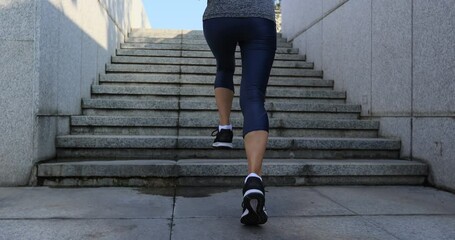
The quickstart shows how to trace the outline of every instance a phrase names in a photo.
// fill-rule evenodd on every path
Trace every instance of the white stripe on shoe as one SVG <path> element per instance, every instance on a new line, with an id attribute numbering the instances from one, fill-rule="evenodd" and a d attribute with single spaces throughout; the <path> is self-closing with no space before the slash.
<path id="1" fill-rule="evenodd" d="M 242 215 L 241 214 L 241 218 L 242 218 L 247 215 L 249 214 L 249 210 L 246 208 Z"/>
<path id="2" fill-rule="evenodd" d="M 264 195 L 264 194 L 261 190 L 255 189 L 249 189 L 251 190 L 247 190 L 244 195 L 244 197 L 252 193 L 258 193 L 262 195 Z"/>
<path id="3" fill-rule="evenodd" d="M 214 147 L 224 147 L 233 148 L 233 144 L 231 143 L 220 142 L 216 142 L 211 145 Z"/>

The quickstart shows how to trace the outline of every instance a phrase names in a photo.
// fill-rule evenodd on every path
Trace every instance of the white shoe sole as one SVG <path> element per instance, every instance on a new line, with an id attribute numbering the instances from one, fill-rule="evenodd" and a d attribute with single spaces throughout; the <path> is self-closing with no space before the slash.
<path id="1" fill-rule="evenodd" d="M 233 148 L 233 144 L 232 143 L 220 142 L 216 142 L 212 144 L 213 147 L 220 148 Z"/>

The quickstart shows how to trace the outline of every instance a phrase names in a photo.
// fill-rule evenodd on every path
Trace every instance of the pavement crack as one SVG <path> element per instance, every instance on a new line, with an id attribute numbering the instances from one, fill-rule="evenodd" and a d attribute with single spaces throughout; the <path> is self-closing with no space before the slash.
<path id="1" fill-rule="evenodd" d="M 170 221 L 170 229 L 169 240 L 172 240 L 172 236 L 174 223 L 174 217 L 176 201 L 176 196 L 177 186 L 174 187 L 173 204 L 172 213 Z"/>

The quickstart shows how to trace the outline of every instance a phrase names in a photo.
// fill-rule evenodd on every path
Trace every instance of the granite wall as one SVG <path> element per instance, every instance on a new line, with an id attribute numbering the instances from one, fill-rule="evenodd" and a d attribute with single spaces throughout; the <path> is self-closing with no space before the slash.
<path id="1" fill-rule="evenodd" d="M 380 135 L 387 137 L 399 137 L 402 141 L 402 158 L 426 162 L 430 165 L 431 173 L 429 179 L 431 183 L 440 188 L 455 190 L 455 37 L 455 0 L 436 1 L 426 0 L 282 0 L 282 31 L 285 37 L 294 41 L 294 46 L 307 56 L 308 60 L 314 62 L 316 68 L 324 71 L 325 79 L 335 79 L 335 89 L 347 91 L 348 102 L 362 105 L 362 118 L 380 120 Z"/>
<path id="2" fill-rule="evenodd" d="M 131 28 L 150 28 L 149 21 L 141 0 L 0 0 L 0 114 L 0 186 L 12 186 L 25 185 L 33 180 L 31 172 L 35 162 L 55 158 L 55 135 L 69 133 L 69 116 L 81 113 L 81 98 L 90 97 L 90 86 L 98 80 L 98 74 L 104 70 L 105 65 Z"/>

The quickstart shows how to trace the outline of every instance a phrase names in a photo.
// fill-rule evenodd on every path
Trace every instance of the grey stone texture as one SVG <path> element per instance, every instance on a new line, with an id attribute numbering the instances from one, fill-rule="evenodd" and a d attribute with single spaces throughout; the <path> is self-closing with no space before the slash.
<path id="1" fill-rule="evenodd" d="M 407 159 L 411 158 L 411 119 L 408 117 L 382 117 L 376 120 L 380 122 L 379 131 L 379 136 L 391 138 L 399 138 L 401 141 L 401 149 L 400 156 Z"/>
<path id="2" fill-rule="evenodd" d="M 433 216 L 429 215 L 430 216 L 420 216 L 416 218 L 415 216 L 368 216 L 364 218 L 397 237 L 404 240 L 425 240 L 429 239 L 450 240 L 454 238 L 455 230 L 455 219 L 453 215 L 445 216 L 437 215 Z"/>
<path id="3" fill-rule="evenodd" d="M 33 53 L 34 49 L 34 41 L 18 41 L 2 40 L 0 43 L 0 75 L 0 110 L 2 113 L 0 119 L 0 181 L 3 185 L 26 184 L 29 177 L 35 154 L 34 138 L 35 130 L 34 126 L 35 122 L 34 116 L 35 108 L 36 96 L 34 91 L 36 82 L 36 70 L 34 66 L 35 56 Z"/>
<path id="4" fill-rule="evenodd" d="M 35 1 L 25 0 L 3 0 L 0 4 L 0 25 L 0 39 L 2 40 L 19 41 L 34 40 L 35 20 L 35 16 L 36 6 Z"/>
<path id="5" fill-rule="evenodd" d="M 426 121 L 431 122 L 445 122 L 454 117 L 455 95 L 454 67 L 455 59 L 455 33 L 453 25 L 455 18 L 455 0 L 435 2 L 429 0 L 375 1 L 371 0 L 365 1 L 356 0 L 340 1 L 306 1 L 289 0 L 282 3 L 283 23 L 282 31 L 284 37 L 291 37 L 304 30 L 293 42 L 295 47 L 304 52 L 309 60 L 314 62 L 315 68 L 324 71 L 324 78 L 333 79 L 337 90 L 346 90 L 348 103 L 362 104 L 362 117 L 373 119 L 380 121 L 380 136 L 401 138 L 403 145 L 401 155 L 405 158 L 413 158 L 430 163 L 433 169 L 453 169 L 455 165 L 449 152 L 442 151 L 444 161 L 435 161 L 436 156 L 428 153 L 428 149 L 434 148 L 435 143 L 420 133 L 434 131 L 442 134 L 444 124 L 437 126 L 433 124 L 421 125 L 417 128 L 414 123 Z M 433 183 L 442 188 L 455 189 L 453 178 L 449 171 L 434 171 L 432 175 Z M 445 149 L 454 149 L 455 140 L 447 140 Z M 324 13 L 334 10 L 323 18 Z"/>
<path id="6" fill-rule="evenodd" d="M 181 76 L 171 74 L 167 75 L 161 74 L 124 74 L 119 73 L 115 74 L 100 74 L 100 84 L 109 83 L 121 84 L 130 83 L 140 84 L 151 83 L 169 83 L 190 84 L 199 86 L 202 85 L 208 85 L 213 87 L 213 76 L 209 76 L 199 75 L 195 76 L 182 74 Z M 326 80 L 315 78 L 303 78 L 305 79 L 286 77 L 271 77 L 269 80 L 269 86 L 282 86 L 305 87 L 330 89 L 333 85 L 333 80 Z M 240 76 L 234 76 L 234 84 L 239 85 L 241 80 Z"/>
<path id="7" fill-rule="evenodd" d="M 134 189 L 120 188 L 57 189 L 47 188 L 1 188 L 0 195 L 0 239 L 109 239 L 168 239 L 170 235 L 169 220 L 172 216 L 173 202 L 173 189 L 164 189 L 140 191 Z"/>
<path id="8" fill-rule="evenodd" d="M 368 187 L 364 186 L 270 187 L 266 186 L 266 206 L 269 217 L 267 224 L 259 226 L 245 226 L 240 223 L 242 194 L 241 187 L 211 187 L 123 188 L 50 188 L 46 187 L 32 188 L 0 188 L 0 239 L 152 239 L 203 239 L 306 239 L 310 240 L 341 239 L 402 239 L 406 240 L 421 239 L 438 239 L 447 240 L 455 238 L 454 194 L 427 187 L 387 186 Z M 236 180 L 242 183 L 243 177 Z"/>
<path id="9" fill-rule="evenodd" d="M 145 177 L 202 177 L 201 179 L 209 177 L 240 177 L 246 174 L 246 169 L 247 161 L 238 159 L 183 159 L 178 161 L 170 160 L 130 160 L 104 161 L 58 162 L 41 164 L 38 168 L 37 176 L 44 178 L 53 177 L 59 178 L 68 177 L 80 178 L 89 177 L 107 178 L 106 177 L 128 178 Z M 409 161 L 389 160 L 378 159 L 370 160 L 364 160 L 360 159 L 354 160 L 341 160 L 281 159 L 264 159 L 263 177 L 326 177 L 330 176 L 335 177 L 350 177 L 354 178 L 367 176 L 373 179 L 377 176 L 424 176 L 427 172 L 427 167 L 423 164 Z"/>
<path id="10" fill-rule="evenodd" d="M 412 145 L 414 157 L 430 165 L 430 174 L 429 181 L 437 186 L 445 187 L 451 189 L 455 184 L 455 150 L 454 146 L 455 126 L 455 118 L 417 118 L 413 120 L 413 132 Z"/>
<path id="11" fill-rule="evenodd" d="M 412 20 L 412 0 L 407 0 L 393 1 L 395 0 L 377 1 L 372 0 L 372 36 L 371 77 L 372 75 L 371 84 L 371 115 L 386 116 L 390 115 L 395 116 L 409 116 L 411 112 L 411 97 L 412 47 L 412 28 L 411 24 Z"/>
<path id="12" fill-rule="evenodd" d="M 257 238 L 260 235 L 260 239 L 269 240 L 308 239 L 322 240 L 325 239 L 353 239 L 357 240 L 366 239 L 399 239 L 370 223 L 365 221 L 360 217 L 355 216 L 349 217 L 340 216 L 328 217 L 299 218 L 285 217 L 270 218 L 267 226 L 263 227 L 248 228 L 240 225 L 238 217 L 234 218 L 176 218 L 174 222 L 176 226 L 173 229 L 173 237 L 176 239 L 221 239 L 226 240 L 235 238 L 244 240 Z M 201 231 L 196 228 L 201 225 L 205 225 L 206 231 Z M 228 228 L 225 226 L 233 226 Z M 344 224 L 340 225 L 341 221 Z"/>
<path id="13" fill-rule="evenodd" d="M 140 192 L 131 188 L 87 188 L 83 189 L 55 188 L 39 188 L 28 187 L 24 188 L 1 188 L 1 197 L 0 218 L 5 219 L 17 219 L 30 218 L 35 219 L 58 218 L 85 219 L 90 219 L 94 218 L 107 219 L 121 218 L 125 219 L 144 218 L 169 218 L 172 216 L 173 200 L 173 189 L 159 189 L 155 191 L 152 188 L 148 193 Z"/>
<path id="14" fill-rule="evenodd" d="M 371 189 L 359 186 L 334 187 L 326 186 L 317 187 L 318 192 L 347 208 L 356 214 L 363 214 L 367 215 L 384 214 L 402 215 L 409 214 L 455 214 L 455 206 L 453 203 L 455 199 L 453 194 L 432 188 L 428 187 L 419 187 L 381 186 Z"/>
<path id="15" fill-rule="evenodd" d="M 2 233 L 1 240 L 14 239 L 25 239 L 34 240 L 47 239 L 51 240 L 66 239 L 93 239 L 112 240 L 135 239 L 169 239 L 170 234 L 169 229 L 170 220 L 166 219 L 119 219 L 67 219 L 63 220 L 59 219 L 15 220 L 0 220 L 0 230 Z"/>
<path id="16" fill-rule="evenodd" d="M 429 0 L 414 1 L 413 44 L 414 53 L 413 66 L 413 98 L 415 115 L 420 116 L 454 116 L 455 110 L 455 32 L 454 24 L 455 20 L 455 0 L 433 2 Z"/>
<path id="17" fill-rule="evenodd" d="M 33 164 L 37 161 L 55 157 L 55 136 L 65 131 L 69 134 L 69 127 L 61 128 L 63 122 L 68 119 L 67 114 L 79 114 L 81 110 L 81 98 L 90 97 L 90 85 L 98 80 L 97 74 L 103 69 L 130 28 L 150 27 L 141 0 L 89 1 L 43 0 L 38 1 L 24 0 L 5 0 L 0 2 L 0 67 L 0 109 L 4 117 L 0 118 L 0 134 L 2 135 L 0 147 L 0 185 L 27 185 Z"/>
<path id="18" fill-rule="evenodd" d="M 91 135 L 67 135 L 67 136 L 57 136 L 57 146 L 61 148 L 154 148 L 178 148 L 204 149 L 211 147 L 212 137 L 172 136 L 139 136 Z M 286 138 L 276 137 L 269 137 L 268 145 L 268 149 L 290 149 L 303 150 L 307 149 L 311 150 L 315 149 L 340 150 L 384 150 L 395 151 L 400 149 L 400 141 L 391 139 L 371 138 L 315 138 L 293 137 Z M 243 149 L 243 138 L 234 136 L 233 143 L 235 149 Z"/>
<path id="19" fill-rule="evenodd" d="M 324 76 L 329 79 L 337 80 L 335 83 L 335 90 L 349 89 L 347 98 L 347 102 L 361 104 L 362 108 L 362 115 L 369 115 L 371 111 L 371 101 L 370 97 L 371 85 L 371 34 L 370 27 L 371 11 L 368 10 L 371 6 L 370 1 L 350 1 L 324 19 L 322 34 L 323 50 L 322 54 L 324 70 Z"/>
<path id="20" fill-rule="evenodd" d="M 31 169 L 30 167 L 33 163 L 35 152 L 33 137 L 34 137 L 34 127 L 35 121 L 34 117 L 36 98 L 36 94 L 35 90 L 37 86 L 35 60 L 37 55 L 34 51 L 36 44 L 34 37 L 36 5 L 35 1 L 23 0 L 16 1 L 0 1 L 0 110 L 2 114 L 0 118 L 0 182 L 4 185 L 11 185 L 19 183 L 23 184 L 27 183 Z"/>

